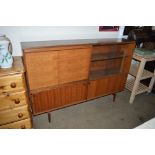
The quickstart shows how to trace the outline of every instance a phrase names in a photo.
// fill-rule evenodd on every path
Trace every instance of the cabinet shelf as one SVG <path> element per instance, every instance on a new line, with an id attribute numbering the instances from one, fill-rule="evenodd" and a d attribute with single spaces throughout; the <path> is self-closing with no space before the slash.
<path id="1" fill-rule="evenodd" d="M 139 86 L 136 92 L 136 95 L 139 94 L 146 92 L 149 90 L 149 87 L 146 86 L 141 83 L 139 83 Z M 132 92 L 135 80 L 136 79 L 129 79 L 126 84 L 126 89 L 127 89 Z"/>
<path id="2" fill-rule="evenodd" d="M 109 69 L 111 70 L 107 69 L 108 70 L 103 69 L 105 70 L 95 70 L 90 72 L 90 74 L 89 79 L 92 80 L 98 79 L 106 76 L 114 75 L 115 74 L 119 74 L 120 72 L 120 70 L 118 69 Z"/>
<path id="3" fill-rule="evenodd" d="M 96 53 L 92 55 L 92 57 L 91 61 L 99 61 L 103 60 L 116 59 L 125 57 L 128 57 L 124 55 L 124 52 L 119 53 L 121 52 L 117 53 L 118 52 L 111 52 L 109 53 Z"/>
<path id="4" fill-rule="evenodd" d="M 141 79 L 142 80 L 153 77 L 155 75 L 153 73 L 149 71 L 144 69 L 143 72 Z M 135 77 L 136 77 L 138 70 L 138 66 L 136 65 L 132 65 L 130 68 L 129 74 Z"/>

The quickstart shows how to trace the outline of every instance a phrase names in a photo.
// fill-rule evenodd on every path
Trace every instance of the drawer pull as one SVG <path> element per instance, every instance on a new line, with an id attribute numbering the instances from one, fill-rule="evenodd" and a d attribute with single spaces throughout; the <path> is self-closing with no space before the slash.
<path id="1" fill-rule="evenodd" d="M 4 86 L 0 86 L 0 89 L 4 89 Z"/>
<path id="2" fill-rule="evenodd" d="M 20 102 L 20 100 L 18 99 L 16 99 L 14 100 L 15 104 L 19 104 Z"/>
<path id="3" fill-rule="evenodd" d="M 12 83 L 10 84 L 11 88 L 16 88 L 16 83 Z"/>
<path id="4" fill-rule="evenodd" d="M 25 125 L 21 125 L 21 129 L 26 129 L 26 126 Z"/>
<path id="5" fill-rule="evenodd" d="M 22 112 L 21 114 L 20 112 L 18 115 L 19 118 L 22 118 L 23 116 Z"/>

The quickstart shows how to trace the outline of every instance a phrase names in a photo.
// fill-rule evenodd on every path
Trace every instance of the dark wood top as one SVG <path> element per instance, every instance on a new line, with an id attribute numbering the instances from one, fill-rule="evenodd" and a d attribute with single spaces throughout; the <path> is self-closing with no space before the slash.
<path id="1" fill-rule="evenodd" d="M 42 41 L 26 42 L 21 42 L 22 49 L 39 48 L 50 47 L 63 46 L 67 46 L 72 45 L 70 46 L 77 45 L 98 45 L 113 44 L 130 43 L 135 41 L 130 41 L 126 39 L 118 38 L 107 38 L 105 39 L 86 39 L 70 40 L 56 40 L 46 41 Z"/>
<path id="2" fill-rule="evenodd" d="M 22 59 L 20 56 L 13 57 L 14 61 L 13 62 L 13 66 L 11 68 L 5 69 L 0 68 L 0 76 L 4 76 L 14 74 L 23 73 L 24 71 L 24 69 Z"/>

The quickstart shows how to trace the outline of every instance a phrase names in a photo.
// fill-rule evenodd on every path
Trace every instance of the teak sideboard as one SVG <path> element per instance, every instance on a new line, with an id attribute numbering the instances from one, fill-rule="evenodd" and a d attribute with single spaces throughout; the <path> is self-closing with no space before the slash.
<path id="1" fill-rule="evenodd" d="M 125 87 L 125 85 L 130 66 L 134 48 L 135 48 L 135 43 L 127 40 L 119 39 L 89 39 L 87 40 L 77 40 L 55 41 L 28 42 L 22 43 L 23 55 L 24 64 L 25 64 L 27 84 L 28 85 L 30 102 L 33 115 L 37 115 L 43 113 L 52 111 L 61 108 L 103 96 L 111 94 L 115 95 L 115 93 L 122 91 Z"/>

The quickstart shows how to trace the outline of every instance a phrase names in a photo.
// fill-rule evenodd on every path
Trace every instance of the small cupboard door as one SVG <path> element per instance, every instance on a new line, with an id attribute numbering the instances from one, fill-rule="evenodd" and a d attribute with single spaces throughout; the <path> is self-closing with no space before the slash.
<path id="1" fill-rule="evenodd" d="M 68 105 L 73 105 L 71 104 L 79 103 L 86 100 L 87 98 L 87 83 L 82 81 L 83 82 L 78 82 L 70 84 L 69 84 L 55 88 L 49 90 L 45 90 L 41 92 L 36 93 L 32 95 L 32 103 L 33 113 L 36 114 L 42 113 L 45 112 L 56 109 L 64 107 Z"/>
<path id="2" fill-rule="evenodd" d="M 108 76 L 103 78 L 91 81 L 88 87 L 88 94 L 87 99 L 91 99 L 102 96 L 110 94 L 121 91 L 124 89 L 125 84 L 127 76 L 126 74 L 122 75 L 124 74 L 120 74 L 118 75 Z"/>

